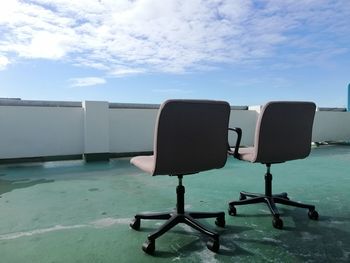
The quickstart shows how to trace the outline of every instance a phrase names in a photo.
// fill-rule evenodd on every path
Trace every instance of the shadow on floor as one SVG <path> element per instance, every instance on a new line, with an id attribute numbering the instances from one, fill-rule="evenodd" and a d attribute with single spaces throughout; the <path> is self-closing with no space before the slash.
<path id="1" fill-rule="evenodd" d="M 9 180 L 1 179 L 0 177 L 0 199 L 2 194 L 9 192 L 16 189 L 24 188 L 33 186 L 38 184 L 47 183 L 51 183 L 55 181 L 53 180 L 42 179 L 34 180 L 25 179 L 15 180 Z M 4 176 L 2 175 L 0 175 L 0 176 Z"/>
<path id="2" fill-rule="evenodd" d="M 245 244 L 245 246 L 252 248 L 251 253 L 254 253 L 254 247 L 259 247 L 263 246 L 269 250 L 273 250 L 275 246 L 302 262 L 350 262 L 350 236 L 348 227 L 350 221 L 350 217 L 340 217 L 329 215 L 321 215 L 318 221 L 309 220 L 309 219 L 304 209 L 288 209 L 280 208 L 282 218 L 292 218 L 293 224 L 285 225 L 282 230 L 275 230 L 271 225 L 271 232 L 266 233 L 267 238 L 260 238 L 250 235 L 248 238 L 237 235 L 234 239 L 236 244 Z M 247 215 L 247 217 L 257 217 L 257 219 L 266 216 L 261 214 Z M 226 234 L 230 237 L 230 232 Z"/>

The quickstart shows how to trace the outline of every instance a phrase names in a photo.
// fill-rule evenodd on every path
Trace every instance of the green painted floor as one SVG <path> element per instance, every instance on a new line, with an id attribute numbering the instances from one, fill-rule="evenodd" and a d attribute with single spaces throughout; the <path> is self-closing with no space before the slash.
<path id="1" fill-rule="evenodd" d="M 135 231 L 129 228 L 129 221 L 137 211 L 167 211 L 174 208 L 177 178 L 165 176 L 152 177 L 141 172 L 129 164 L 129 159 L 116 159 L 106 163 L 85 164 L 81 161 L 72 161 L 0 166 L 0 262 L 8 263 L 17 262 L 83 262 L 236 262 L 350 262 L 350 146 L 322 146 L 313 149 L 309 158 L 272 166 L 274 193 L 287 191 L 291 199 L 315 204 L 320 216 L 319 221 L 309 221 L 306 210 L 278 205 L 284 221 L 284 230 L 273 229 L 268 208 L 262 204 L 237 207 L 238 213 L 237 217 L 226 216 L 226 229 L 215 227 L 214 220 L 201 221 L 220 233 L 221 248 L 218 254 L 213 253 L 206 248 L 206 238 L 184 225 L 179 225 L 157 240 L 155 257 L 147 255 L 140 249 L 148 234 L 161 225 L 162 221 L 142 221 L 140 231 Z M 230 158 L 224 168 L 185 177 L 184 182 L 186 189 L 186 208 L 199 211 L 227 211 L 227 202 L 238 198 L 240 190 L 263 192 L 265 166 L 237 161 Z"/>

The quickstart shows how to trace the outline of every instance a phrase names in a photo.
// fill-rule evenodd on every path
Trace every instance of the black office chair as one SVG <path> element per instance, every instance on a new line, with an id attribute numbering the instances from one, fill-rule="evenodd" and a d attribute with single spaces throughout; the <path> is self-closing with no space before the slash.
<path id="1" fill-rule="evenodd" d="M 134 230 L 139 230 L 140 226 L 140 219 L 146 219 L 167 220 L 158 230 L 148 236 L 148 240 L 143 244 L 142 249 L 149 254 L 153 254 L 155 250 L 155 240 L 176 225 L 180 223 L 184 223 L 210 237 L 206 247 L 215 252 L 219 251 L 219 235 L 215 232 L 209 230 L 195 219 L 208 218 L 216 218 L 215 224 L 223 228 L 225 225 L 225 216 L 224 212 L 209 213 L 199 212 L 186 212 L 184 208 L 184 197 L 185 189 L 182 183 L 183 176 L 225 166 L 227 158 L 228 142 L 228 127 L 230 112 L 230 107 L 228 103 L 220 101 L 194 100 L 168 100 L 161 105 L 158 116 L 155 129 L 154 148 L 154 155 L 150 156 L 139 156 L 131 159 L 131 163 L 144 171 L 153 175 L 169 175 L 178 177 L 178 185 L 176 189 L 177 199 L 176 210 L 164 213 L 144 213 L 136 214 L 130 225 Z"/>
<path id="2" fill-rule="evenodd" d="M 240 205 L 253 204 L 262 202 L 267 204 L 273 216 L 273 226 L 279 229 L 283 228 L 283 222 L 280 217 L 280 214 L 275 204 L 276 203 L 297 207 L 309 209 L 308 215 L 310 219 L 317 220 L 318 216 L 315 206 L 301 203 L 289 200 L 287 193 L 276 194 L 272 194 L 272 175 L 270 171 L 271 164 L 275 164 L 297 159 L 302 159 L 308 156 L 311 150 L 311 142 L 313 122 L 315 113 L 315 104 L 311 102 L 300 102 L 277 101 L 268 103 L 263 107 L 258 119 L 255 134 L 254 147 L 240 148 L 240 143 L 242 132 L 240 128 L 228 129 L 234 131 L 238 134 L 235 148 L 230 149 L 229 153 L 239 160 L 248 161 L 254 163 L 261 163 L 266 165 L 267 169 L 265 176 L 265 194 L 260 194 L 245 192 L 240 193 L 240 200 L 230 202 L 228 211 L 230 215 L 235 216 L 237 212 L 235 206 Z"/>

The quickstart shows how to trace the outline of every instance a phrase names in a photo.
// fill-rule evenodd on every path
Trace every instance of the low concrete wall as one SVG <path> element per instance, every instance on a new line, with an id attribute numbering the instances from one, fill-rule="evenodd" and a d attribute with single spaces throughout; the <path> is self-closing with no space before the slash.
<path id="1" fill-rule="evenodd" d="M 110 138 L 109 119 L 109 103 L 101 101 L 84 101 L 83 105 L 84 113 L 84 150 L 84 154 L 88 154 L 109 153 L 109 142 Z"/>
<path id="2" fill-rule="evenodd" d="M 158 111 L 158 108 L 131 109 L 123 108 L 115 108 L 109 110 L 110 130 L 110 152 L 117 153 L 137 152 L 152 151 L 153 147 L 153 140 L 154 128 Z"/>
<path id="3" fill-rule="evenodd" d="M 350 112 L 332 111 L 326 111 L 322 110 L 320 111 L 316 111 L 313 128 L 313 142 L 336 141 L 350 141 Z"/>
<path id="4" fill-rule="evenodd" d="M 24 158 L 58 156 L 101 154 L 124 154 L 136 152 L 148 152 L 153 150 L 153 141 L 154 127 L 158 111 L 159 105 L 155 104 L 131 104 L 111 103 L 98 101 L 76 102 L 54 102 L 32 101 L 0 101 L 0 159 Z M 321 110 L 316 112 L 313 133 L 313 141 L 319 142 L 326 141 L 348 141 L 350 137 L 350 112 Z M 232 107 L 230 121 L 230 127 L 241 127 L 243 131 L 242 144 L 248 146 L 253 145 L 256 121 L 258 117 L 259 107 L 253 107 L 248 110 L 244 107 Z M 235 134 L 229 134 L 230 144 L 234 146 Z"/>
<path id="5" fill-rule="evenodd" d="M 152 151 L 153 147 L 154 128 L 158 111 L 158 108 L 129 109 L 125 108 L 118 108 L 110 109 L 109 115 L 110 117 L 110 152 L 115 153 L 140 152 Z M 241 127 L 244 132 L 242 140 L 242 144 L 248 145 L 252 145 L 253 141 L 256 119 L 257 119 L 257 113 L 253 111 L 243 110 L 231 110 L 230 127 Z M 234 133 L 230 135 L 230 143 L 234 144 L 236 138 Z"/>
<path id="6" fill-rule="evenodd" d="M 0 159 L 13 158 L 22 158 L 44 156 L 81 154 L 84 150 L 83 109 L 80 107 L 57 107 L 7 106 L 0 106 Z"/>

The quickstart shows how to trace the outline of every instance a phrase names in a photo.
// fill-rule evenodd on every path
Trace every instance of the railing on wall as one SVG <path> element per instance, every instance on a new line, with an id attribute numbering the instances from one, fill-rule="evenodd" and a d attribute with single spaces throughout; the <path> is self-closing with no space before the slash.
<path id="1" fill-rule="evenodd" d="M 93 159 L 105 159 L 111 156 L 124 156 L 139 153 L 151 152 L 153 148 L 153 138 L 155 121 L 160 104 L 144 104 L 110 103 L 102 101 L 69 102 L 55 101 L 36 101 L 0 99 L 0 161 L 33 158 L 31 159 L 82 158 L 84 155 L 87 160 Z M 313 141 L 319 142 L 328 141 L 347 141 L 350 137 L 350 113 L 340 109 L 333 109 L 319 108 L 316 113 L 313 131 Z M 230 127 L 241 127 L 243 131 L 242 145 L 248 146 L 253 144 L 256 121 L 259 113 L 259 107 L 237 106 L 231 106 Z M 231 141 L 232 145 L 235 139 L 232 135 Z"/>

